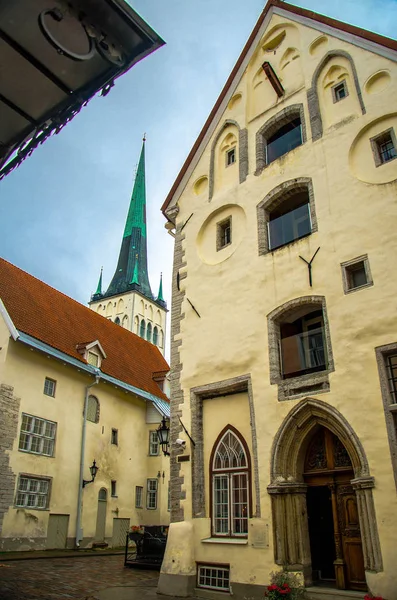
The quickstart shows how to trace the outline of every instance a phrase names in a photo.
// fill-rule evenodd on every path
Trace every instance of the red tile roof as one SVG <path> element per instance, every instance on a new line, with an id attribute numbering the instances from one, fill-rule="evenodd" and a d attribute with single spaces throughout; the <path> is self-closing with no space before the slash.
<path id="1" fill-rule="evenodd" d="M 273 7 L 280 8 L 303 17 L 308 18 L 347 33 L 361 38 L 390 49 L 397 51 L 397 40 L 389 38 L 326 16 L 288 3 L 282 0 L 268 0 L 237 61 L 224 86 L 214 106 L 178 175 L 161 208 L 164 215 L 167 219 L 166 211 L 200 145 L 235 77 L 269 11 Z"/>
<path id="2" fill-rule="evenodd" d="M 0 296 L 17 330 L 21 331 L 86 364 L 85 360 L 75 347 L 79 344 L 99 340 L 107 356 L 102 362 L 101 369 L 104 373 L 166 400 L 168 399 L 151 376 L 155 373 L 169 371 L 169 366 L 157 347 L 98 314 L 6 261 L 0 258 Z"/>

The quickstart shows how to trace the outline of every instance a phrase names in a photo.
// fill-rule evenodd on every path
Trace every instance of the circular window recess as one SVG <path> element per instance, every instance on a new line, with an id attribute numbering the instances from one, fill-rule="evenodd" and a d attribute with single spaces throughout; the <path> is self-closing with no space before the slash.
<path id="1" fill-rule="evenodd" d="M 261 49 L 265 52 L 269 52 L 273 51 L 281 45 L 286 36 L 286 32 L 287 31 L 283 30 L 278 33 L 274 35 L 275 32 L 270 32 L 268 36 L 266 36 L 264 42 Z"/>
<path id="2" fill-rule="evenodd" d="M 236 93 L 231 99 L 228 104 L 228 109 L 231 110 L 231 109 L 236 107 L 240 102 L 242 98 L 242 94 L 240 93 Z"/>
<path id="3" fill-rule="evenodd" d="M 376 184 L 380 184 L 389 183 L 397 179 L 397 160 L 391 160 L 376 166 L 376 147 L 374 147 L 377 137 L 393 128 L 395 133 L 397 132 L 397 112 L 380 117 L 373 121 L 361 130 L 352 143 L 349 153 L 349 167 L 351 172 L 356 178 L 365 183 Z"/>
<path id="4" fill-rule="evenodd" d="M 197 251 L 200 258 L 205 264 L 212 265 L 218 264 L 229 258 L 236 250 L 240 244 L 245 234 L 246 228 L 246 216 L 242 207 L 235 204 L 228 204 L 211 213 L 204 222 L 199 231 L 196 242 Z M 231 242 L 217 250 L 221 244 L 219 240 L 220 230 L 229 219 L 230 221 L 230 228 Z"/>
<path id="5" fill-rule="evenodd" d="M 207 190 L 208 186 L 208 178 L 207 176 L 203 176 L 196 180 L 196 181 L 193 186 L 194 194 L 199 195 L 203 193 Z"/>
<path id="6" fill-rule="evenodd" d="M 322 35 L 314 40 L 310 46 L 309 48 L 309 52 L 312 56 L 316 56 L 323 52 L 324 52 L 325 49 L 328 43 L 328 39 L 326 36 Z"/>
<path id="7" fill-rule="evenodd" d="M 391 77 L 388 71 L 382 70 L 372 75 L 367 81 L 364 86 L 365 90 L 368 94 L 376 94 L 386 89 L 389 85 L 391 81 Z"/>

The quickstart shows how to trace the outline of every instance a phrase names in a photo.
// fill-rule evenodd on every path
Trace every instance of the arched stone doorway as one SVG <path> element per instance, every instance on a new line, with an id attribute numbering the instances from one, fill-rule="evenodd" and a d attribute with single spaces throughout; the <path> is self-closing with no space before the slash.
<path id="1" fill-rule="evenodd" d="M 311 498 L 308 494 L 310 471 L 305 471 L 310 450 L 310 444 L 315 442 L 315 437 L 322 430 L 324 434 L 338 440 L 335 444 L 340 443 L 341 452 L 346 454 L 350 464 L 345 470 L 346 497 L 342 503 L 350 499 L 349 509 L 351 513 L 349 519 L 354 521 L 354 505 L 357 509 L 364 568 L 366 570 L 380 572 L 383 568 L 372 493 L 374 478 L 370 476 L 368 464 L 361 442 L 345 418 L 334 408 L 324 402 L 315 399 L 307 398 L 297 404 L 286 417 L 276 435 L 273 443 L 271 461 L 271 482 L 267 489 L 272 498 L 274 546 L 276 563 L 289 569 L 303 572 L 306 585 L 312 584 L 314 568 L 312 562 L 311 541 L 309 532 L 308 503 L 310 508 Z M 339 572 L 339 587 L 351 585 L 348 580 L 341 578 L 345 572 L 343 562 Z M 327 462 L 324 475 L 329 478 L 336 469 L 330 469 Z M 331 501 L 337 501 L 336 488 L 334 497 L 330 496 Z M 326 502 L 325 491 L 322 502 Z M 343 482 L 340 468 L 339 476 Z"/>

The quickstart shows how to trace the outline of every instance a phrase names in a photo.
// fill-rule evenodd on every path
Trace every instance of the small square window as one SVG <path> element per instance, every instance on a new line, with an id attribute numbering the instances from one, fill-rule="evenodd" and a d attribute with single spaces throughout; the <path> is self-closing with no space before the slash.
<path id="1" fill-rule="evenodd" d="M 138 508 L 142 508 L 143 506 L 143 486 L 136 486 L 135 491 L 135 507 Z"/>
<path id="2" fill-rule="evenodd" d="M 116 480 L 112 480 L 111 483 L 111 496 L 113 497 L 117 497 L 117 482 Z"/>
<path id="3" fill-rule="evenodd" d="M 394 130 L 395 129 L 391 128 L 370 139 L 371 146 L 376 168 L 391 161 L 397 158 L 397 142 Z"/>
<path id="4" fill-rule="evenodd" d="M 226 152 L 226 166 L 229 166 L 235 163 L 236 161 L 236 150 L 234 147 Z"/>
<path id="5" fill-rule="evenodd" d="M 232 220 L 231 216 L 226 219 L 218 223 L 217 224 L 217 251 L 218 251 L 232 243 Z"/>
<path id="6" fill-rule="evenodd" d="M 56 383 L 56 381 L 49 378 L 45 378 L 44 390 L 44 394 L 53 397 L 55 397 Z"/>
<path id="7" fill-rule="evenodd" d="M 118 430 L 113 428 L 112 427 L 111 436 L 111 444 L 116 445 L 118 445 Z"/>
<path id="8" fill-rule="evenodd" d="M 333 99 L 334 103 L 338 102 L 348 96 L 348 92 L 346 82 L 344 79 L 343 81 L 333 86 L 332 89 Z"/>
<path id="9" fill-rule="evenodd" d="M 374 284 L 373 283 L 369 267 L 368 257 L 366 255 L 341 264 L 342 270 L 344 288 L 344 292 L 348 293 Z"/>

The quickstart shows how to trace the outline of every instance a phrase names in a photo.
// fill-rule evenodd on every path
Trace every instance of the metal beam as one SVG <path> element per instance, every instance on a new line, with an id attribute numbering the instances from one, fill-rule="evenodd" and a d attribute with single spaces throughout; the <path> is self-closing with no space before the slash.
<path id="1" fill-rule="evenodd" d="M 0 102 L 1 102 L 10 108 L 17 113 L 26 120 L 35 126 L 39 124 L 36 120 L 15 104 L 0 93 Z"/>

